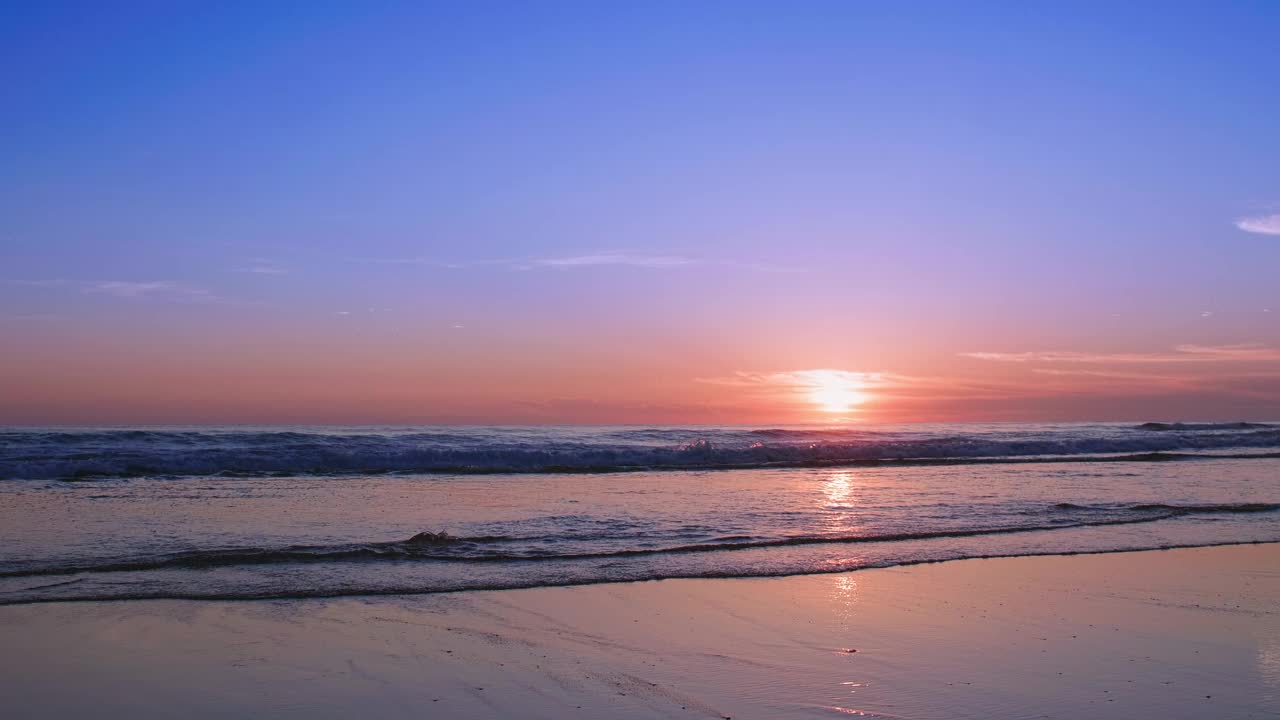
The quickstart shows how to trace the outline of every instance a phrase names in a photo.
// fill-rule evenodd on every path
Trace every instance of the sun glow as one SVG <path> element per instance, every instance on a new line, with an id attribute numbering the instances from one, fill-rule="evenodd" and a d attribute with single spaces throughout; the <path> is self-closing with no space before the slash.
<path id="1" fill-rule="evenodd" d="M 854 407 L 867 401 L 866 386 L 861 376 L 854 373 L 832 370 L 815 370 L 808 374 L 809 383 L 806 391 L 808 399 L 825 412 L 835 414 L 850 413 Z"/>

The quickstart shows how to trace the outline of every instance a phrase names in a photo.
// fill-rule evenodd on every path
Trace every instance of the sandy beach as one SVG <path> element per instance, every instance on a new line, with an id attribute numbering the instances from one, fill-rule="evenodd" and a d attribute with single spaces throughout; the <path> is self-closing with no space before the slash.
<path id="1" fill-rule="evenodd" d="M 670 717 L 792 718 L 853 716 L 891 718 L 1280 718 L 1280 544 L 1130 553 L 977 560 L 788 578 L 663 581 L 578 587 L 332 600 L 224 602 L 156 601 L 32 605 L 0 607 L 0 689 L 8 718 L 95 717 L 457 718 Z"/>

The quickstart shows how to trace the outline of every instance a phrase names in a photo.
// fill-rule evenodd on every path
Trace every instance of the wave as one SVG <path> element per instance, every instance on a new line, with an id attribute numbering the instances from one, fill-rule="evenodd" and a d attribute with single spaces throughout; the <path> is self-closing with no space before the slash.
<path id="1" fill-rule="evenodd" d="M 209 476 L 254 478 L 265 477 L 364 475 L 525 474 L 602 474 L 653 471 L 671 471 L 851 467 L 972 465 L 1100 462 L 1159 462 L 1232 459 L 1280 459 L 1280 452 L 1202 454 L 1179 452 L 1153 452 L 1118 455 L 1048 455 L 948 457 L 913 456 L 893 457 L 806 457 L 801 452 L 788 459 L 752 460 L 753 453 L 742 453 L 743 459 L 734 461 L 732 452 L 716 452 L 719 459 L 697 460 L 685 457 L 651 458 L 649 462 L 616 463 L 593 463 L 589 458 L 562 458 L 556 463 L 539 464 L 535 461 L 495 463 L 488 458 L 478 458 L 474 463 L 460 464 L 417 462 L 370 464 L 343 462 L 298 464 L 294 467 L 250 470 L 242 468 L 215 470 L 206 462 L 171 465 L 133 465 L 114 471 L 81 468 L 69 475 L 54 477 L 68 481 L 84 481 L 149 477 Z M 814 455 L 834 454 L 828 448 Z M 24 479 L 19 476 L 0 479 Z"/>
<path id="2" fill-rule="evenodd" d="M 1273 512 L 1280 509 L 1280 504 L 1268 503 L 1209 504 L 1201 505 L 1173 505 L 1158 503 L 1154 504 L 1142 504 L 1131 506 L 1132 511 L 1165 511 L 1180 514 L 1250 513 Z"/>
<path id="3" fill-rule="evenodd" d="M 487 429 L 412 432 L 187 431 L 161 430 L 69 431 L 0 431 L 0 479 L 88 480 L 122 478 L 202 476 L 263 477 L 302 475 L 516 473 L 603 473 L 636 471 L 741 469 L 745 468 L 963 464 L 1027 462 L 1154 462 L 1226 457 L 1247 459 L 1280 457 L 1280 426 L 1249 423 L 1211 425 L 1146 424 L 1135 429 L 1102 426 L 1081 429 L 1069 426 L 1018 432 L 950 432 L 884 432 L 861 429 L 717 429 L 663 428 L 602 432 L 589 429 Z"/>
<path id="4" fill-rule="evenodd" d="M 1136 426 L 1139 430 L 1163 432 L 1204 432 L 1238 430 L 1250 430 L 1276 428 L 1280 426 L 1273 424 L 1245 422 L 1217 423 L 1177 423 L 1149 422 Z"/>
<path id="5" fill-rule="evenodd" d="M 886 543 L 947 538 L 960 538 L 1146 523 L 1192 515 L 1280 512 L 1280 503 L 1250 503 L 1183 505 L 1165 503 L 1091 506 L 1060 502 L 1047 509 L 1045 522 L 1022 525 L 843 535 L 834 534 L 798 535 L 768 538 L 729 535 L 706 542 L 657 548 L 629 548 L 587 552 L 503 551 L 502 544 L 527 539 L 500 535 L 459 537 L 437 532 L 424 532 L 402 541 L 337 545 L 294 546 L 271 548 L 231 548 L 185 551 L 161 556 L 0 571 L 0 578 L 40 577 L 97 573 L 138 572 L 161 570 L 194 570 L 238 566 L 348 562 L 421 561 L 475 563 L 561 561 L 735 551 L 824 544 Z M 1058 519 L 1054 517 L 1065 510 L 1079 515 Z"/>
<path id="6" fill-rule="evenodd" d="M 48 595 L 0 596 L 0 606 L 79 602 L 109 602 L 159 600 L 221 601 L 310 600 L 361 597 L 414 596 L 464 592 L 510 590 L 550 587 L 569 587 L 628 582 L 641 582 L 676 579 L 715 579 L 762 578 L 846 573 L 852 571 L 935 564 L 960 560 L 980 560 L 1056 556 L 1104 555 L 1131 552 L 1271 544 L 1280 543 L 1275 539 L 1160 543 L 1156 542 L 1111 548 L 1074 550 L 1054 549 L 1028 549 L 1006 552 L 948 554 L 935 557 L 909 557 L 868 562 L 854 567 L 806 568 L 802 569 L 761 567 L 724 571 L 715 569 L 675 572 L 636 572 L 623 577 L 603 576 L 573 577 L 557 579 L 537 578 L 510 578 L 500 582 L 481 582 L 439 586 L 403 585 L 262 588 L 237 590 L 121 589 L 82 592 L 69 596 Z M 77 584 L 79 579 L 26 588 L 17 592 L 29 593 L 50 588 Z"/>

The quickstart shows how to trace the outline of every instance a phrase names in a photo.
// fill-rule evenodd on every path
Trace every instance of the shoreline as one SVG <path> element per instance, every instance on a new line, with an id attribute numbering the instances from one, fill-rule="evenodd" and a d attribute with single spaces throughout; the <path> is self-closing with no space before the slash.
<path id="1" fill-rule="evenodd" d="M 180 707 L 184 716 L 367 717 L 601 717 L 985 717 L 1280 717 L 1280 543 L 1251 543 L 1212 547 L 937 561 L 906 566 L 781 577 L 686 579 L 431 594 L 258 601 L 151 600 L 30 604 L 0 607 L 0 640 L 9 650 L 0 661 L 0 693 L 12 699 L 14 718 L 56 717 L 93 712 L 100 717 L 167 717 Z"/>
<path id="2" fill-rule="evenodd" d="M 351 599 L 408 598 L 477 593 L 498 593 L 547 589 L 639 584 L 669 581 L 699 580 L 716 581 L 779 579 L 815 576 L 825 576 L 900 568 L 908 568 L 978 560 L 998 560 L 1028 558 L 1069 557 L 1163 552 L 1179 550 L 1218 548 L 1240 546 L 1280 545 L 1280 540 L 1233 541 L 1179 544 L 1150 548 L 1031 552 L 966 556 L 957 558 L 917 559 L 851 569 L 772 574 L 768 573 L 743 575 L 703 576 L 696 575 L 622 580 L 603 579 L 550 585 L 542 584 L 523 586 L 480 588 L 467 588 L 425 591 L 406 589 L 391 589 L 380 591 L 295 593 L 246 597 L 237 595 L 180 595 L 172 594 L 151 596 L 74 599 L 49 598 L 7 603 L 0 599 L 0 608 L 48 605 L 163 602 L 220 602 L 239 603 L 293 601 L 317 601 Z M 996 533 L 1044 532 L 1042 528 L 1030 529 L 1013 529 Z M 1147 521 L 1132 521 L 1118 524 L 1128 524 Z"/>

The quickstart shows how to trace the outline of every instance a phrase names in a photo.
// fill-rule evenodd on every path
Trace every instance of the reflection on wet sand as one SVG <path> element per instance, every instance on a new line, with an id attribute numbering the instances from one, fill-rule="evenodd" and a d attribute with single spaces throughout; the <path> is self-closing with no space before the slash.
<path id="1" fill-rule="evenodd" d="M 957 707 L 969 717 L 1208 718 L 1272 717 L 1278 712 L 1277 640 L 1280 636 L 1280 544 L 1111 555 L 977 560 L 833 575 L 770 579 L 686 580 L 412 597 L 323 601 L 93 603 L 0 607 L 0 691 L 11 717 L 167 717 L 180 702 L 185 718 L 243 716 L 249 702 L 279 718 L 405 717 L 522 718 L 812 717 L 835 714 L 906 718 L 953 717 Z M 67 677 L 75 678 L 77 692 L 65 692 Z"/>

